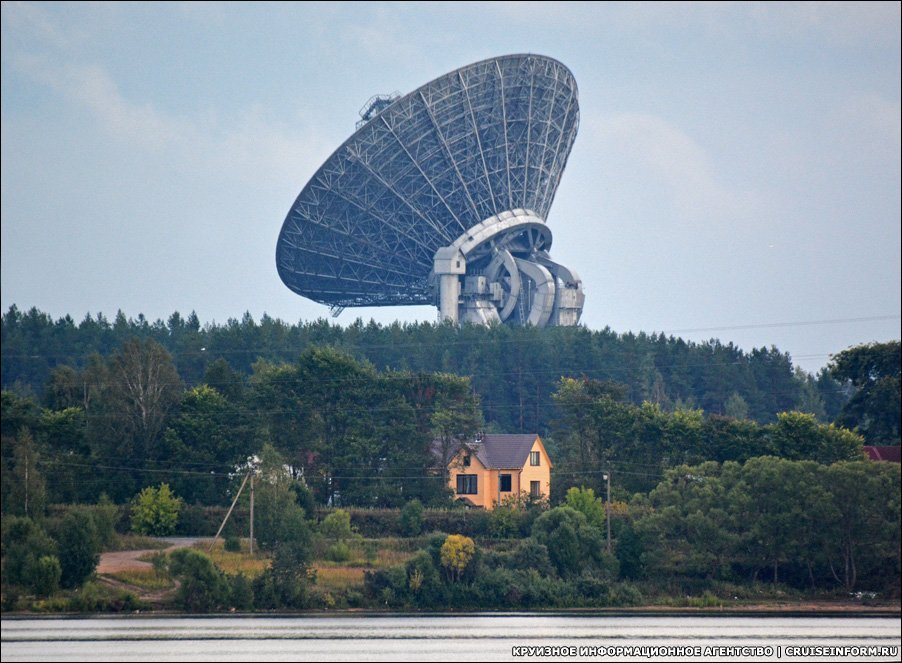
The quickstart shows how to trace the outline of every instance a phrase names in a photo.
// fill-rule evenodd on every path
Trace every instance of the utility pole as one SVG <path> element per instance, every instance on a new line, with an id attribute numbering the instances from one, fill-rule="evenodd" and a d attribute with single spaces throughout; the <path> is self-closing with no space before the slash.
<path id="1" fill-rule="evenodd" d="M 254 478 L 255 474 L 251 474 L 250 483 L 250 524 L 249 547 L 250 554 L 253 555 L 254 551 L 254 495 L 255 497 L 254 488 Z"/>
<path id="2" fill-rule="evenodd" d="M 606 481 L 607 494 L 605 506 L 606 508 L 607 541 L 607 552 L 612 553 L 611 540 L 610 506 L 610 498 L 611 500 L 610 491 L 611 490 L 610 483 L 610 472 L 606 472 L 603 477 Z"/>
<path id="3" fill-rule="evenodd" d="M 244 487 L 248 480 L 248 478 L 253 475 L 250 473 L 245 476 L 233 501 L 227 513 L 211 543 L 208 552 L 212 550 L 215 544 L 226 524 L 237 502 Z"/>

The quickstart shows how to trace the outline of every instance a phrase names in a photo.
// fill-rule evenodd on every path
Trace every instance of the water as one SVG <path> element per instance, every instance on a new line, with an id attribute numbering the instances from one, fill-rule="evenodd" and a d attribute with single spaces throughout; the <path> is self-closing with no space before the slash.
<path id="1" fill-rule="evenodd" d="M 783 617 L 519 615 L 383 615 L 276 617 L 162 617 L 3 619 L 2 624 L 2 661 L 169 661 L 173 660 L 262 661 L 290 661 L 527 660 L 807 660 L 899 660 L 902 631 L 898 617 Z M 693 647 L 689 649 L 641 650 L 631 657 L 624 647 Z M 569 649 L 531 650 L 516 647 L 565 647 Z M 745 650 L 719 650 L 715 647 L 749 647 Z M 837 647 L 833 650 L 811 650 L 804 647 Z M 873 646 L 893 649 L 869 651 Z"/>

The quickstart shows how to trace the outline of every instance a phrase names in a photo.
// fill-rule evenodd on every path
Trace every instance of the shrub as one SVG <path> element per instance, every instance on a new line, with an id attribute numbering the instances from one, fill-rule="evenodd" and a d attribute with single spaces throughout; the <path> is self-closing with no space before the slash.
<path id="1" fill-rule="evenodd" d="M 10 585 L 30 586 L 33 568 L 37 559 L 46 556 L 51 556 L 55 557 L 57 548 L 55 543 L 42 528 L 29 518 L 24 517 L 8 516 L 2 520 L 2 540 L 4 553 L 2 569 L 3 582 Z"/>
<path id="2" fill-rule="evenodd" d="M 33 593 L 39 596 L 49 596 L 58 590 L 61 574 L 60 563 L 56 556 L 44 555 L 40 557 L 31 557 L 26 564 L 25 571 L 25 584 Z"/>
<path id="3" fill-rule="evenodd" d="M 345 562 L 351 558 L 351 550 L 347 543 L 340 540 L 329 547 L 326 552 L 326 559 L 336 562 Z"/>
<path id="4" fill-rule="evenodd" d="M 284 607 L 302 609 L 311 607 L 313 599 L 310 589 L 311 573 L 308 569 L 310 550 L 309 541 L 297 541 L 280 542 L 275 548 L 271 566 L 253 581 L 254 602 L 257 608 L 280 608 Z"/>
<path id="5" fill-rule="evenodd" d="M 229 581 L 230 587 L 229 603 L 231 607 L 237 610 L 247 611 L 253 609 L 254 605 L 254 599 L 252 583 L 245 575 L 241 573 L 230 577 Z"/>
<path id="6" fill-rule="evenodd" d="M 567 491 L 566 498 L 566 505 L 580 512 L 585 516 L 589 525 L 600 528 L 605 526 L 605 507 L 601 499 L 596 497 L 592 488 L 582 488 L 572 487 Z"/>
<path id="7" fill-rule="evenodd" d="M 168 484 L 164 483 L 157 488 L 149 486 L 144 489 L 136 496 L 132 508 L 132 528 L 136 533 L 156 536 L 168 536 L 174 533 L 183 501 L 171 492 Z"/>
<path id="8" fill-rule="evenodd" d="M 93 518 L 87 513 L 83 511 L 74 511 L 67 514 L 62 521 L 57 538 L 58 546 L 58 556 L 61 569 L 61 583 L 63 587 L 72 588 L 79 586 L 94 573 L 100 558 L 100 544 Z"/>
<path id="9" fill-rule="evenodd" d="M 351 527 L 350 514 L 342 509 L 338 509 L 326 516 L 319 525 L 319 531 L 322 536 L 330 540 L 340 541 L 352 538 L 354 534 Z"/>
<path id="10" fill-rule="evenodd" d="M 628 606 L 641 605 L 644 601 L 644 597 L 640 590 L 630 583 L 618 583 L 611 586 L 610 591 L 610 605 L 615 606 Z"/>
<path id="11" fill-rule="evenodd" d="M 412 537 L 417 536 L 422 533 L 424 521 L 424 508 L 421 502 L 417 499 L 413 499 L 406 504 L 401 511 L 400 518 L 400 524 L 402 532 L 405 536 Z"/>
<path id="12" fill-rule="evenodd" d="M 228 552 L 239 553 L 241 550 L 241 543 L 239 538 L 234 536 L 230 536 L 225 538 L 224 545 L 224 549 Z"/>
<path id="13" fill-rule="evenodd" d="M 444 602 L 443 589 L 440 577 L 431 557 L 427 552 L 421 551 L 408 561 L 405 567 L 408 588 L 411 598 L 418 604 L 424 607 L 434 607 Z"/>
<path id="14" fill-rule="evenodd" d="M 170 556 L 170 573 L 181 581 L 176 594 L 176 602 L 183 610 L 191 612 L 209 612 L 224 607 L 229 598 L 230 588 L 222 572 L 217 568 L 209 557 L 200 551 L 188 548 L 182 548 L 172 552 Z"/>
<path id="15" fill-rule="evenodd" d="M 97 505 L 92 508 L 91 513 L 96 530 L 98 543 L 101 549 L 111 546 L 115 538 L 117 525 L 121 514 L 118 506 L 111 501 L 108 496 L 104 493 L 100 498 Z"/>

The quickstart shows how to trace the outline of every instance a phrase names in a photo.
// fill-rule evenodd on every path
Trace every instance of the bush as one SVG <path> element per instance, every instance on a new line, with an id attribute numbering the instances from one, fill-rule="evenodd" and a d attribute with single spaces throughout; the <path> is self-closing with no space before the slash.
<path id="1" fill-rule="evenodd" d="M 208 556 L 201 552 L 190 548 L 181 548 L 172 552 L 170 556 L 170 573 L 181 581 L 176 594 L 176 603 L 184 610 L 190 612 L 210 612 L 224 607 L 229 598 L 230 588 L 223 573 L 219 570 Z"/>
<path id="2" fill-rule="evenodd" d="M 336 562 L 345 562 L 351 558 L 351 550 L 347 543 L 340 540 L 329 547 L 326 552 L 326 559 Z"/>
<path id="3" fill-rule="evenodd" d="M 224 543 L 224 547 L 225 551 L 230 552 L 237 553 L 241 552 L 241 542 L 239 538 L 234 536 L 230 536 L 225 539 Z"/>
<path id="4" fill-rule="evenodd" d="M 310 550 L 309 542 L 297 540 L 279 543 L 275 548 L 271 567 L 253 581 L 254 602 L 257 608 L 266 608 L 275 609 L 283 607 L 301 609 L 312 607 L 313 597 L 310 591 L 311 578 L 308 569 Z"/>
<path id="5" fill-rule="evenodd" d="M 117 526 L 120 519 L 120 512 L 119 507 L 110 500 L 106 494 L 102 494 L 97 505 L 92 508 L 91 513 L 96 530 L 98 544 L 102 550 L 112 545 L 116 535 Z"/>
<path id="6" fill-rule="evenodd" d="M 100 559 L 100 546 L 99 539 L 93 518 L 87 513 L 83 511 L 73 511 L 66 515 L 63 520 L 57 537 L 59 562 L 61 567 L 61 583 L 63 587 L 70 588 L 78 587 L 93 574 Z"/>
<path id="7" fill-rule="evenodd" d="M 36 596 L 49 596 L 58 590 L 61 574 L 60 563 L 56 556 L 45 555 L 40 557 L 31 557 L 26 564 L 25 571 L 25 584 Z"/>
<path id="8" fill-rule="evenodd" d="M 243 574 L 238 574 L 229 578 L 230 589 L 229 604 L 233 609 L 244 611 L 252 610 L 254 606 L 254 598 L 252 584 L 250 580 Z"/>
<path id="9" fill-rule="evenodd" d="M 144 489 L 136 496 L 132 508 L 132 529 L 139 534 L 158 536 L 169 536 L 175 532 L 182 504 L 182 500 L 174 495 L 171 491 L 168 484 L 164 483 L 157 488 L 149 486 Z"/>
<path id="10" fill-rule="evenodd" d="M 68 610 L 74 611 L 95 613 L 104 612 L 130 612 L 147 607 L 136 598 L 134 594 L 125 590 L 109 588 L 93 581 L 89 581 L 82 586 L 69 600 Z"/>
<path id="11" fill-rule="evenodd" d="M 8 516 L 2 520 L 2 539 L 4 555 L 2 569 L 2 576 L 4 584 L 30 586 L 32 581 L 33 568 L 39 558 L 47 556 L 55 557 L 57 549 L 55 543 L 42 528 L 29 518 L 23 517 Z"/>
<path id="12" fill-rule="evenodd" d="M 417 499 L 413 499 L 406 504 L 401 511 L 400 518 L 400 524 L 402 532 L 405 536 L 412 537 L 417 536 L 422 533 L 424 522 L 424 508 L 421 502 Z"/>
<path id="13" fill-rule="evenodd" d="M 327 515 L 319 525 L 319 531 L 322 536 L 331 540 L 340 541 L 352 538 L 355 534 L 352 530 L 349 512 L 339 509 Z"/>
<path id="14" fill-rule="evenodd" d="M 640 590 L 633 585 L 625 582 L 612 585 L 610 589 L 610 605 L 615 606 L 630 606 L 641 605 L 644 601 L 644 597 Z"/>

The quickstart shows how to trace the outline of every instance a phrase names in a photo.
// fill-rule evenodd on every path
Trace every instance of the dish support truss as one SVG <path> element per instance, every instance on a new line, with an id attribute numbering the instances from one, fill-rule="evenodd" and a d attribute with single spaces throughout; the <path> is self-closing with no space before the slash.
<path id="1" fill-rule="evenodd" d="M 575 272 L 553 261 L 547 253 L 553 239 L 550 230 L 535 212 L 521 208 L 494 215 L 470 229 L 451 244 L 436 251 L 430 280 L 435 302 L 443 319 L 456 323 L 491 324 L 497 323 L 528 324 L 538 327 L 553 326 L 574 326 L 579 322 L 584 302 L 581 280 Z"/>

